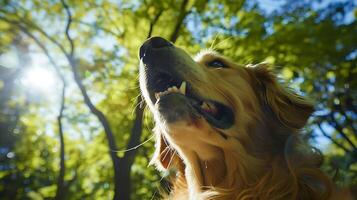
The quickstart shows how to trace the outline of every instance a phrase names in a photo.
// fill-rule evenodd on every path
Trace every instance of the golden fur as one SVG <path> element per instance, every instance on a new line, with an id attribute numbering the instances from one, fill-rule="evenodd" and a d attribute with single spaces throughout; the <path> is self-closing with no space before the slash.
<path id="1" fill-rule="evenodd" d="M 210 125 L 204 118 L 200 118 L 194 122 L 187 120 L 182 120 L 171 123 L 167 123 L 158 117 L 158 111 L 154 104 L 147 100 L 150 98 L 142 85 L 143 94 L 155 118 L 156 149 L 152 162 L 161 170 L 176 169 L 175 176 L 171 179 L 172 186 L 168 199 L 199 200 L 203 199 L 226 200 L 261 199 L 277 200 L 284 199 L 330 199 L 333 192 L 333 186 L 329 178 L 319 169 L 322 159 L 319 152 L 305 143 L 300 137 L 300 132 L 313 110 L 312 103 L 280 84 L 276 77 L 265 63 L 252 66 L 241 66 L 211 51 L 205 51 L 194 58 L 195 63 L 184 78 L 191 84 L 197 94 L 206 99 L 212 99 L 227 105 L 234 111 L 235 117 L 234 125 L 228 129 L 221 130 Z M 228 68 L 207 68 L 207 62 L 218 59 L 225 64 Z"/>

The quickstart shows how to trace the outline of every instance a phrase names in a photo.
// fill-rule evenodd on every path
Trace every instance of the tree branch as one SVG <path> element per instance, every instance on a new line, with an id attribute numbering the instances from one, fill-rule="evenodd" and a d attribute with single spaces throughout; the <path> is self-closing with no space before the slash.
<path id="1" fill-rule="evenodd" d="M 48 59 L 50 63 L 54 68 L 56 72 L 56 73 L 64 85 L 66 85 L 66 83 L 65 79 L 63 75 L 60 71 L 60 67 L 58 66 L 54 60 L 54 59 L 49 53 L 49 51 L 41 41 L 35 36 L 27 30 L 24 26 L 20 25 L 18 25 L 18 26 L 23 33 L 24 33 L 34 41 L 39 47 L 41 49 Z"/>
<path id="2" fill-rule="evenodd" d="M 62 122 L 63 114 L 65 107 L 65 98 L 66 84 L 65 79 L 61 72 L 60 71 L 58 66 L 55 62 L 51 55 L 49 53 L 48 49 L 31 33 L 24 27 L 20 26 L 20 30 L 28 36 L 35 41 L 35 42 L 41 49 L 47 57 L 49 61 L 54 68 L 58 77 L 59 77 L 62 83 L 62 88 L 61 92 L 60 105 L 59 113 L 57 117 L 57 121 L 58 125 L 60 141 L 60 168 L 59 175 L 57 181 L 57 188 L 55 198 L 57 200 L 64 199 L 63 197 L 65 186 L 64 186 L 65 164 L 65 150 L 64 135 Z"/>
<path id="3" fill-rule="evenodd" d="M 174 30 L 169 38 L 171 42 L 175 43 L 179 35 L 179 32 L 182 24 L 184 20 L 188 13 L 188 11 L 186 9 L 187 3 L 188 5 L 188 0 L 183 0 L 182 4 L 181 5 L 179 15 L 175 25 Z"/>
<path id="4" fill-rule="evenodd" d="M 144 108 L 139 105 L 141 102 L 141 96 L 139 95 L 136 100 L 135 116 L 136 116 L 131 130 L 131 136 L 128 142 L 126 149 L 131 149 L 134 147 L 137 147 L 140 142 L 141 135 L 142 131 L 142 123 Z M 133 149 L 134 150 L 127 151 L 124 155 L 123 159 L 128 159 L 133 161 L 133 159 L 131 159 L 135 156 L 137 149 Z M 132 162 L 128 164 L 130 165 L 133 163 Z"/>
<path id="5" fill-rule="evenodd" d="M 155 25 L 158 20 L 162 14 L 163 13 L 163 9 L 159 10 L 159 11 L 152 21 L 150 21 L 150 25 L 148 34 L 147 38 L 150 38 L 152 34 L 154 25 Z"/>
<path id="6" fill-rule="evenodd" d="M 69 33 L 70 27 L 72 23 L 72 16 L 68 6 L 65 2 L 64 0 L 61 0 L 61 2 L 63 6 L 64 7 L 67 14 L 68 19 L 67 22 L 65 30 L 65 32 L 68 42 L 69 40 L 70 46 L 70 51 L 69 55 L 72 59 L 73 58 L 74 50 L 74 43 L 72 38 L 71 38 Z"/>
<path id="7" fill-rule="evenodd" d="M 62 4 L 66 11 L 68 17 L 67 22 L 65 33 L 66 37 L 70 44 L 70 52 L 69 54 L 65 51 L 62 50 L 66 57 L 71 67 L 74 78 L 76 83 L 79 88 L 84 99 L 85 103 L 92 113 L 97 117 L 104 129 L 110 151 L 109 151 L 111 159 L 113 164 L 114 172 L 114 195 L 113 199 L 117 200 L 120 192 L 119 183 L 120 178 L 119 163 L 120 161 L 116 153 L 117 151 L 117 146 L 115 140 L 114 135 L 111 129 L 109 122 L 103 113 L 98 109 L 94 105 L 89 97 L 86 89 L 82 82 L 81 78 L 78 71 L 77 64 L 74 57 L 74 44 L 73 40 L 70 36 L 69 32 L 70 30 L 70 26 L 72 22 L 72 16 L 68 6 L 63 0 L 61 0 Z"/>
<path id="8" fill-rule="evenodd" d="M 49 35 L 37 25 L 31 22 L 28 22 L 25 24 L 36 30 L 57 46 L 66 57 L 71 67 L 74 77 L 75 81 L 81 92 L 85 103 L 92 113 L 98 118 L 102 125 L 106 134 L 108 141 L 112 157 L 116 157 L 114 151 L 116 151 L 117 147 L 114 140 L 113 134 L 110 128 L 108 121 L 102 112 L 97 109 L 93 104 L 87 93 L 87 92 L 81 80 L 79 73 L 77 69 L 77 65 L 75 61 L 73 56 L 74 50 L 74 44 L 72 39 L 69 34 L 70 25 L 72 21 L 70 12 L 68 7 L 65 3 L 64 8 L 68 11 L 66 11 L 68 15 L 68 19 L 65 32 L 66 36 L 69 41 L 71 45 L 70 54 L 65 50 L 64 46 L 55 39 Z M 14 20 L 10 20 L 6 18 L 0 16 L 1 20 L 17 25 L 21 30 L 28 30 L 18 21 Z M 65 1 L 61 0 L 62 4 Z M 24 22 L 27 19 L 23 19 Z"/>
<path id="9" fill-rule="evenodd" d="M 65 182 L 64 178 L 65 174 L 65 147 L 63 129 L 62 122 L 63 114 L 65 106 L 65 94 L 66 86 L 64 82 L 63 84 L 61 94 L 61 104 L 59 114 L 57 118 L 58 125 L 60 138 L 60 170 L 59 175 L 57 181 L 57 188 L 55 198 L 55 200 L 59 200 L 64 199 Z"/>
<path id="10" fill-rule="evenodd" d="M 356 150 L 356 146 L 354 144 L 349 138 L 343 131 L 343 129 L 338 123 L 333 115 L 332 111 L 329 115 L 329 117 L 331 121 L 328 121 L 329 124 L 334 127 L 345 140 L 349 143 L 352 148 Z"/>
<path id="11" fill-rule="evenodd" d="M 337 98 L 339 99 L 341 103 L 340 104 L 338 107 L 338 110 L 339 112 L 345 119 L 347 126 L 351 128 L 352 129 L 352 133 L 354 133 L 353 135 L 357 140 L 357 128 L 355 127 L 355 123 L 346 113 L 346 108 L 345 108 L 346 106 L 343 98 L 342 97 L 341 99 L 342 95 L 339 95 Z M 349 89 L 346 89 L 345 94 L 350 94 L 349 93 Z M 348 95 L 347 96 L 348 99 Z"/>
<path id="12" fill-rule="evenodd" d="M 67 53 L 63 45 L 56 40 L 56 39 L 52 37 L 46 32 L 42 29 L 36 24 L 32 22 L 25 18 L 19 18 L 19 22 L 18 20 L 11 20 L 7 18 L 0 16 L 0 20 L 10 23 L 11 25 L 15 25 L 19 27 L 19 28 L 23 27 L 21 28 L 27 29 L 26 26 L 29 28 L 31 28 L 39 32 L 46 38 L 56 45 L 61 51 L 62 53 L 67 54 Z"/>
<path id="13" fill-rule="evenodd" d="M 329 135 L 327 134 L 323 128 L 322 128 L 320 123 L 317 123 L 317 125 L 319 129 L 325 137 L 326 137 L 332 141 L 330 142 L 332 142 L 337 146 L 344 150 L 346 153 L 350 153 L 351 151 L 349 150 L 341 144 L 339 143 Z"/>
<path id="14" fill-rule="evenodd" d="M 70 53 L 63 51 L 71 67 L 74 77 L 75 81 L 81 92 L 84 99 L 85 103 L 93 114 L 98 118 L 102 125 L 107 136 L 108 142 L 110 147 L 110 151 L 112 152 L 117 150 L 117 146 L 116 146 L 112 130 L 111 129 L 108 121 L 102 112 L 95 107 L 88 95 L 84 85 L 83 84 L 77 68 L 77 64 L 75 60 L 73 55 L 74 51 L 74 44 L 72 39 L 69 34 L 70 27 L 71 21 L 72 23 L 71 16 L 71 15 L 67 5 L 65 4 L 64 6 L 67 11 L 68 15 L 68 19 L 65 32 L 68 41 L 70 42 L 71 46 Z M 60 1 L 64 3 L 64 0 Z"/>
<path id="15" fill-rule="evenodd" d="M 85 26 L 92 27 L 96 29 L 99 29 L 106 33 L 114 36 L 118 38 L 122 38 L 123 35 L 121 34 L 116 33 L 113 31 L 112 31 L 109 29 L 102 27 L 101 27 L 96 24 L 90 24 L 90 23 L 78 20 L 72 19 L 72 23 L 77 23 Z"/>
<path id="16" fill-rule="evenodd" d="M 108 121 L 102 112 L 96 108 L 89 97 L 80 77 L 74 57 L 74 43 L 69 33 L 71 22 L 72 24 L 72 16 L 68 6 L 63 0 L 61 0 L 63 6 L 66 10 L 68 17 L 65 32 L 66 37 L 70 44 L 70 53 L 67 52 L 63 45 L 54 38 L 49 35 L 42 29 L 34 23 L 27 20 L 28 19 L 21 18 L 21 21 L 11 20 L 4 17 L 0 16 L 0 20 L 2 20 L 17 26 L 23 30 L 27 30 L 23 24 L 24 24 L 40 33 L 46 38 L 56 45 L 64 55 L 68 61 L 73 73 L 75 81 L 80 90 L 83 97 L 85 103 L 90 110 L 98 119 L 102 125 L 107 138 L 108 143 L 110 151 L 110 154 L 113 165 L 115 171 L 114 176 L 115 176 L 114 180 L 115 184 L 115 192 L 114 199 L 116 199 L 116 195 L 118 190 L 117 182 L 118 178 L 118 170 L 117 172 L 119 162 L 118 158 L 115 152 L 117 148 L 113 134 Z"/>

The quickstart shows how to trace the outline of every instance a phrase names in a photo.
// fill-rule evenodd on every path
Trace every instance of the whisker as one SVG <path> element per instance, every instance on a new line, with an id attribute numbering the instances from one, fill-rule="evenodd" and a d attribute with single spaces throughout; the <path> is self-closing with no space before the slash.
<path id="1" fill-rule="evenodd" d="M 234 36 L 229 36 L 231 37 L 228 37 L 225 39 L 219 42 L 218 44 L 213 47 L 215 49 L 220 45 L 228 40 L 232 39 L 233 37 Z"/>
<path id="2" fill-rule="evenodd" d="M 150 200 L 153 200 L 155 196 L 158 191 L 158 189 L 156 189 Z M 163 180 L 161 179 L 158 181 L 161 182 Z"/>
<path id="3" fill-rule="evenodd" d="M 150 138 L 149 138 L 141 143 L 131 148 L 123 150 L 110 150 L 113 152 L 120 153 L 124 153 L 130 151 L 135 150 L 142 146 L 148 142 L 152 139 L 153 139 L 155 135 L 153 134 L 151 134 Z"/>
<path id="4" fill-rule="evenodd" d="M 219 33 L 218 32 L 215 36 L 215 37 L 212 43 L 211 44 L 211 45 L 209 49 L 215 50 L 214 46 L 215 48 L 215 43 L 218 37 Z"/>
<path id="5" fill-rule="evenodd" d="M 142 102 L 143 102 L 143 98 L 140 92 L 139 94 L 131 99 L 131 100 L 133 103 L 132 102 L 131 107 L 132 113 L 131 111 L 131 116 L 134 116 L 134 113 L 137 107 L 140 106 L 141 106 Z M 137 102 L 137 100 L 141 95 L 141 101 Z"/>
<path id="6" fill-rule="evenodd" d="M 171 157 L 167 166 L 167 168 L 169 168 L 171 164 L 176 153 L 176 150 L 171 148 L 169 149 L 173 150 L 172 156 Z"/>
<path id="7" fill-rule="evenodd" d="M 161 156 L 164 152 L 165 153 L 164 157 L 162 159 L 163 161 L 165 159 L 168 154 L 169 154 L 171 149 L 169 148 L 171 147 L 166 147 L 164 151 L 162 151 L 162 153 L 160 155 L 160 160 L 161 158 Z"/>

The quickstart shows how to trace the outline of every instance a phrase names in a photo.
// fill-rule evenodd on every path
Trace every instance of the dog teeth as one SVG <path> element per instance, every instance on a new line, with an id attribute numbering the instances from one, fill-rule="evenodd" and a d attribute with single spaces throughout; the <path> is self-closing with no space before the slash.
<path id="1" fill-rule="evenodd" d="M 179 91 L 177 87 L 175 86 L 171 87 L 169 87 L 166 92 L 178 92 Z"/>
<path id="2" fill-rule="evenodd" d="M 155 93 L 155 98 L 158 99 L 163 96 L 170 93 L 182 93 L 181 86 L 179 90 L 176 86 L 173 86 L 168 88 L 164 91 L 163 92 L 159 92 Z"/>
<path id="3" fill-rule="evenodd" d="M 207 103 L 205 102 L 203 102 L 201 106 L 202 109 L 206 111 L 210 110 L 209 109 L 209 107 Z"/>
<path id="4" fill-rule="evenodd" d="M 184 80 L 181 84 L 180 88 L 179 89 L 180 93 L 181 93 L 185 95 L 186 93 L 186 83 Z"/>
<path id="5" fill-rule="evenodd" d="M 217 112 L 217 109 L 213 103 L 209 102 L 203 102 L 201 106 L 202 109 L 207 112 L 212 113 L 213 113 L 213 114 Z"/>

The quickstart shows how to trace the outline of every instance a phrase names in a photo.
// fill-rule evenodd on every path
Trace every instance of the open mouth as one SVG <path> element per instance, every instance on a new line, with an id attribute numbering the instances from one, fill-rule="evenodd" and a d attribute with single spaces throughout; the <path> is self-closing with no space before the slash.
<path id="1" fill-rule="evenodd" d="M 152 95 L 155 99 L 154 102 L 159 102 L 161 98 L 165 96 L 173 93 L 177 93 L 183 95 L 190 100 L 192 107 L 197 110 L 197 112 L 205 118 L 208 123 L 217 128 L 224 129 L 228 129 L 233 125 L 234 121 L 234 114 L 232 110 L 227 106 L 219 102 L 212 100 L 202 98 L 195 94 L 193 89 L 190 84 L 186 81 L 176 78 L 167 73 L 158 73 L 153 77 L 149 83 L 151 90 Z"/>

